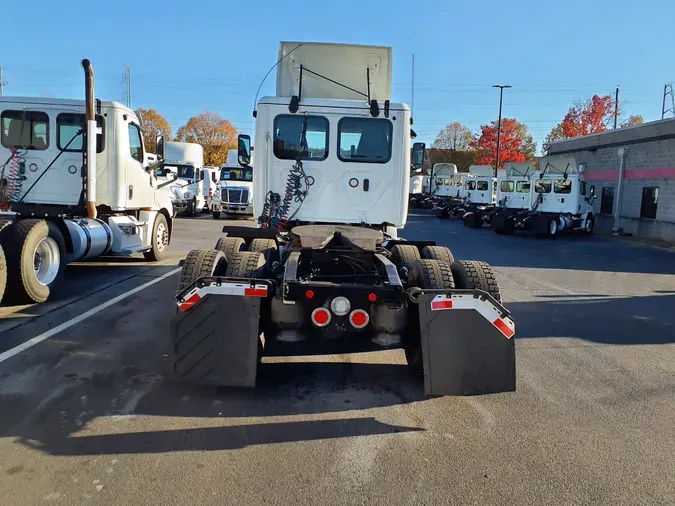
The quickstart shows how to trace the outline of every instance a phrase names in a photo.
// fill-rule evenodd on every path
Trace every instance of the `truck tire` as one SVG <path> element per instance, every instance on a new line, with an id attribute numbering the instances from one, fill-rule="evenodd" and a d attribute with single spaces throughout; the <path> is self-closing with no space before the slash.
<path id="1" fill-rule="evenodd" d="M 266 264 L 264 255 L 262 253 L 253 251 L 244 251 L 236 253 L 233 257 L 232 260 L 228 262 L 226 276 L 238 278 L 252 278 L 261 277 Z"/>
<path id="2" fill-rule="evenodd" d="M 421 251 L 421 257 L 425 259 L 432 259 L 442 261 L 448 264 L 452 264 L 454 261 L 454 257 L 452 253 L 448 248 L 440 246 L 424 246 Z"/>
<path id="3" fill-rule="evenodd" d="M 454 262 L 450 265 L 454 280 L 458 289 L 478 289 L 486 292 L 493 297 L 496 301 L 501 302 L 500 290 L 494 273 L 489 264 L 484 262 L 463 260 Z"/>
<path id="4" fill-rule="evenodd" d="M 162 213 L 158 213 L 154 221 L 151 238 L 152 242 L 152 250 L 142 253 L 147 261 L 161 261 L 166 255 L 166 251 L 170 240 L 168 224 L 166 218 Z"/>
<path id="5" fill-rule="evenodd" d="M 435 214 L 438 219 L 449 219 L 450 214 L 448 208 L 446 207 L 442 207 L 444 208 L 440 208 L 435 211 Z"/>
<path id="6" fill-rule="evenodd" d="M 217 220 L 220 219 L 220 215 L 221 215 L 220 211 L 213 211 L 212 213 L 213 219 Z"/>
<path id="7" fill-rule="evenodd" d="M 7 269 L 6 260 L 3 249 L 0 243 L 0 302 L 1 304 L 6 289 L 7 279 Z"/>
<path id="8" fill-rule="evenodd" d="M 216 244 L 215 249 L 223 252 L 228 262 L 230 262 L 235 254 L 241 251 L 245 251 L 246 247 L 244 239 L 236 237 L 220 237 Z"/>
<path id="9" fill-rule="evenodd" d="M 47 301 L 52 290 L 63 277 L 65 266 L 64 258 L 66 251 L 64 237 L 56 224 L 44 220 L 34 219 L 24 219 L 13 224 L 3 235 L 3 246 L 5 250 L 7 269 L 7 285 L 13 288 L 6 298 L 15 304 L 36 302 L 36 303 Z"/>
<path id="10" fill-rule="evenodd" d="M 227 261 L 223 251 L 204 249 L 190 251 L 184 260 L 179 279 L 177 289 L 178 294 L 201 277 L 216 276 L 221 276 L 225 274 L 227 267 Z"/>
<path id="11" fill-rule="evenodd" d="M 589 214 L 586 219 L 584 223 L 584 227 L 582 231 L 582 235 L 588 236 L 592 234 L 594 230 L 594 216 L 591 214 Z"/>
<path id="12" fill-rule="evenodd" d="M 399 270 L 403 267 L 406 267 L 409 271 L 411 265 L 416 261 L 420 259 L 420 253 L 417 247 L 410 245 L 395 244 L 391 250 L 392 256 L 391 260 Z"/>
<path id="13" fill-rule="evenodd" d="M 277 243 L 272 239 L 256 238 L 251 240 L 248 250 L 254 252 L 259 252 L 263 254 L 265 258 L 267 272 L 269 272 L 274 262 L 278 260 L 278 248 Z"/>
<path id="14" fill-rule="evenodd" d="M 480 216 L 474 213 L 466 215 L 463 219 L 463 223 L 466 227 L 476 229 L 482 227 L 483 221 Z"/>
<path id="15" fill-rule="evenodd" d="M 196 196 L 188 204 L 187 207 L 187 215 L 190 217 L 196 217 L 198 213 Z"/>
<path id="16" fill-rule="evenodd" d="M 450 265 L 442 261 L 431 259 L 420 259 L 412 263 L 408 279 L 408 288 L 412 287 L 416 287 L 424 289 L 451 289 L 455 287 L 455 283 Z M 413 376 L 422 378 L 424 374 L 421 344 L 419 335 L 414 339 L 404 343 L 404 350 L 409 371 Z"/>

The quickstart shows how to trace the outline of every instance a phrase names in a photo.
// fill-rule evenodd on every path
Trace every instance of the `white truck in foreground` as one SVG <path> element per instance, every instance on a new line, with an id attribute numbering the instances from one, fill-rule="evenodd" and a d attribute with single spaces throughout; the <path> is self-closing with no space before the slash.
<path id="1" fill-rule="evenodd" d="M 201 145 L 194 143 L 167 141 L 160 137 L 158 141 L 158 158 L 162 160 L 163 164 L 156 172 L 161 181 L 168 181 L 167 177 L 172 178 L 174 182 L 170 186 L 170 195 L 176 214 L 184 214 L 193 217 L 207 207 L 207 198 L 204 193 L 204 151 Z"/>
<path id="2" fill-rule="evenodd" d="M 169 354 L 175 377 L 189 382 L 220 385 L 254 386 L 259 357 L 267 353 L 336 352 L 403 347 L 410 370 L 424 381 L 428 395 L 482 394 L 515 390 L 515 323 L 500 301 L 499 287 L 491 267 L 483 262 L 455 260 L 450 250 L 431 241 L 407 241 L 397 236 L 407 219 L 411 149 L 410 110 L 406 104 L 391 101 L 391 49 L 382 47 L 281 42 L 278 67 L 276 96 L 264 97 L 257 102 L 254 208 L 260 227 L 226 226 L 215 247 L 192 250 L 183 262 L 175 303 L 178 309 L 171 325 Z M 246 166 L 250 160 L 250 137 L 239 135 L 239 161 Z M 425 144 L 413 145 L 414 168 L 420 168 Z"/>
<path id="3" fill-rule="evenodd" d="M 11 213 L 0 217 L 0 298 L 6 303 L 45 302 L 64 274 L 66 264 L 105 255 L 128 255 L 142 252 L 147 260 L 156 261 L 164 257 L 171 237 L 173 212 L 171 202 L 154 175 L 154 167 L 145 165 L 144 143 L 139 121 L 134 112 L 118 103 L 95 100 L 93 70 L 88 60 L 84 60 L 86 100 L 12 97 L 0 96 L 0 208 Z"/>
<path id="4" fill-rule="evenodd" d="M 573 156 L 558 155 L 543 158 L 540 163 L 540 170 L 534 171 L 530 169 L 525 172 L 521 169 L 510 173 L 510 178 L 500 183 L 500 198 L 505 204 L 495 209 L 491 218 L 492 226 L 496 234 L 511 235 L 517 230 L 534 232 L 537 237 L 556 238 L 562 231 L 577 231 L 589 236 L 593 231 L 595 219 L 592 210 L 592 204 L 596 198 L 594 186 L 589 187 L 583 177 L 583 168 L 577 166 Z M 513 184 L 508 182 L 511 178 L 515 180 Z"/>
<path id="5" fill-rule="evenodd" d="M 229 150 L 227 161 L 221 167 L 219 180 L 214 192 L 210 207 L 214 219 L 219 219 L 221 214 L 247 216 L 253 216 L 253 170 L 252 163 L 253 153 L 251 153 L 251 162 L 244 165 L 240 164 L 238 157 L 238 150 Z"/>

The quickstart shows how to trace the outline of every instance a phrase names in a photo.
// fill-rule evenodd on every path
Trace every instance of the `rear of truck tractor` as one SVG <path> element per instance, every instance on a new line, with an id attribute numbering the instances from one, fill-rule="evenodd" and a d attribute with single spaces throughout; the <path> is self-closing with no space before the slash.
<path id="1" fill-rule="evenodd" d="M 357 350 L 403 348 L 412 376 L 424 379 L 426 395 L 470 395 L 515 391 L 515 325 L 508 311 L 502 306 L 497 282 L 490 266 L 482 262 L 455 260 L 449 249 L 429 243 L 381 242 L 378 231 L 353 227 L 306 226 L 293 229 L 288 236 L 222 237 L 214 249 L 192 250 L 184 260 L 176 297 L 177 310 L 172 325 L 170 353 L 174 376 L 191 383 L 225 386 L 255 387 L 257 368 L 264 353 L 279 343 L 295 346 L 329 344 L 348 352 Z M 248 229 L 254 235 L 262 230 Z"/>

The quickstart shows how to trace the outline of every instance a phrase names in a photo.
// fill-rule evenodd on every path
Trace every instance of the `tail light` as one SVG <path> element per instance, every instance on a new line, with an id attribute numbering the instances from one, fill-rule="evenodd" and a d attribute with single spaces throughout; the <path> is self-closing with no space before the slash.
<path id="1" fill-rule="evenodd" d="M 212 197 L 213 195 L 213 190 L 211 187 L 209 190 L 209 197 Z"/>
<path id="2" fill-rule="evenodd" d="M 326 308 L 320 307 L 314 310 L 311 315 L 311 319 L 314 325 L 320 327 L 324 327 L 329 324 L 331 318 L 331 314 Z"/>
<path id="3" fill-rule="evenodd" d="M 361 329 L 367 326 L 369 322 L 369 317 L 368 313 L 364 310 L 356 309 L 350 313 L 349 320 L 351 324 L 354 328 Z"/>

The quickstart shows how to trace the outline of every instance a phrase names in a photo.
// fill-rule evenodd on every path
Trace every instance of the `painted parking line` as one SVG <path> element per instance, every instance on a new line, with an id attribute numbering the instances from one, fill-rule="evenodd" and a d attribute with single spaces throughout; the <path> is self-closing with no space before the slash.
<path id="1" fill-rule="evenodd" d="M 1 363 L 59 333 L 79 323 L 119 302 L 179 272 L 182 269 L 178 268 L 167 273 L 144 284 L 130 290 L 96 307 L 89 310 L 84 313 L 65 322 L 23 343 L 0 354 L 0 363 Z"/>

